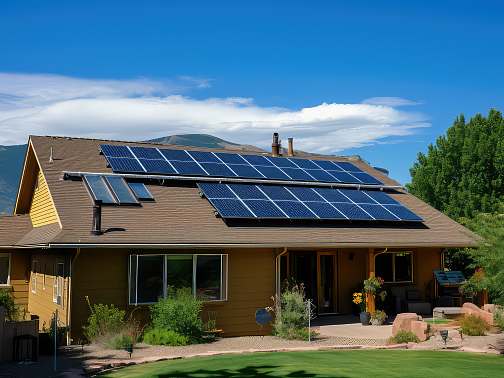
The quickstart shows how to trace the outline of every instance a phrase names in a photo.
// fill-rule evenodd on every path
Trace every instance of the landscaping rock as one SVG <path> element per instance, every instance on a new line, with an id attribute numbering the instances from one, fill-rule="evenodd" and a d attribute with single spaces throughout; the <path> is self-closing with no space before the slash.
<path id="1" fill-rule="evenodd" d="M 418 338 L 421 342 L 427 340 L 427 337 L 428 325 L 426 322 L 419 320 L 415 320 L 410 323 L 411 330 Z"/>
<path id="2" fill-rule="evenodd" d="M 462 308 L 464 313 L 468 315 L 473 315 L 478 317 L 484 320 L 488 325 L 492 326 L 494 325 L 493 314 L 490 312 L 479 308 L 479 307 L 472 303 L 467 302 L 463 304 Z"/>
<path id="3" fill-rule="evenodd" d="M 393 323 L 392 330 L 392 334 L 393 336 L 397 335 L 398 332 L 402 330 L 405 331 L 412 331 L 412 327 L 411 324 L 412 322 L 421 320 L 421 317 L 415 313 L 401 313 L 396 316 L 396 317 Z"/>
<path id="4" fill-rule="evenodd" d="M 485 311 L 487 311 L 491 313 L 494 313 L 495 311 L 495 304 L 485 304 L 482 309 Z"/>

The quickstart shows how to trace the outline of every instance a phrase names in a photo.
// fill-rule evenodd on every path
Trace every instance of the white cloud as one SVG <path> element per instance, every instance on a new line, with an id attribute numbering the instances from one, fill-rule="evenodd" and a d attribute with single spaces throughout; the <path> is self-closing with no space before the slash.
<path id="1" fill-rule="evenodd" d="M 271 133 L 278 130 L 284 138 L 291 136 L 295 138 L 297 148 L 314 152 L 331 153 L 375 143 L 387 137 L 401 137 L 413 134 L 417 128 L 430 126 L 423 114 L 397 110 L 393 106 L 379 105 L 367 103 L 353 104 L 323 103 L 319 105 L 294 110 L 276 107 L 263 107 L 256 105 L 252 99 L 240 97 L 196 99 L 181 95 L 187 88 L 204 88 L 211 84 L 209 80 L 184 77 L 169 81 L 143 79 L 127 80 L 90 80 L 51 75 L 34 75 L 0 74 L 0 144 L 25 143 L 28 134 L 77 136 L 129 140 L 142 140 L 174 134 L 204 133 L 218 136 L 231 141 L 267 147 L 271 142 Z"/>
<path id="2" fill-rule="evenodd" d="M 420 105 L 421 102 L 414 101 L 407 99 L 399 97 L 373 97 L 365 100 L 361 103 L 375 105 L 389 106 L 393 107 L 406 106 L 411 106 Z"/>

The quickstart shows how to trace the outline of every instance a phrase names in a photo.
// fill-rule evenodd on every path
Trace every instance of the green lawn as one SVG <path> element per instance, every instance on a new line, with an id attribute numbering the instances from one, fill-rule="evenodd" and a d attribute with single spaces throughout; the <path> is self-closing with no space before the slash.
<path id="1" fill-rule="evenodd" d="M 200 357 L 152 363 L 125 368 L 104 375 L 104 377 L 166 377 L 197 378 L 210 377 L 214 378 L 235 377 L 251 378 L 256 377 L 311 377 L 316 378 L 339 377 L 368 377 L 373 378 L 388 377 L 430 378 L 439 377 L 473 378 L 482 377 L 504 377 L 504 356 L 480 355 L 458 352 L 409 351 L 387 350 L 355 350 L 351 351 L 280 352 L 274 353 L 259 353 L 239 355 L 228 355 L 212 357 Z"/>

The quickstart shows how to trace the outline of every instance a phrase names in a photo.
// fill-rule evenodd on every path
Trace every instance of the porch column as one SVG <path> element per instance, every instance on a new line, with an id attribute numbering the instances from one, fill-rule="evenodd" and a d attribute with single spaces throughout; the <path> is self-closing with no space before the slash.
<path id="1" fill-rule="evenodd" d="M 368 275 L 366 275 L 370 278 L 375 276 L 375 268 L 374 251 L 371 247 L 368 251 Z M 366 294 L 366 298 L 367 310 L 370 314 L 375 312 L 375 298 L 373 294 L 367 293 Z"/>

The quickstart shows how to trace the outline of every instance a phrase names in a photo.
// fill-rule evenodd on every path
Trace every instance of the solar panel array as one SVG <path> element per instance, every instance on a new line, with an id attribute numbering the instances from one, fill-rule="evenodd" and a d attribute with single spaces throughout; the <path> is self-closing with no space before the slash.
<path id="1" fill-rule="evenodd" d="M 379 191 L 312 187 L 282 186 L 240 184 L 200 183 L 198 185 L 202 193 L 210 202 L 222 218 L 229 219 L 302 219 L 311 220 L 315 219 L 332 220 L 417 222 L 423 221 L 420 217 L 385 193 Z"/>
<path id="2" fill-rule="evenodd" d="M 95 201 L 101 201 L 102 204 L 111 205 L 128 205 L 139 204 L 138 200 L 153 200 L 152 196 L 146 187 L 143 183 L 127 183 L 123 177 L 118 176 L 84 175 L 83 179 L 87 186 L 91 195 Z"/>
<path id="3" fill-rule="evenodd" d="M 117 173 L 129 173 L 216 177 L 231 178 L 239 178 L 317 182 L 379 185 L 383 183 L 351 163 L 325 160 L 316 160 L 230 153 L 167 149 L 150 147 L 137 147 L 122 145 L 101 145 L 101 149 L 113 171 Z"/>

